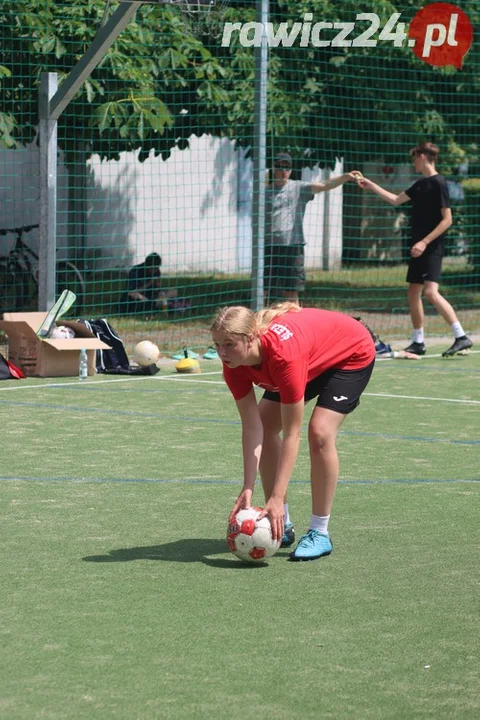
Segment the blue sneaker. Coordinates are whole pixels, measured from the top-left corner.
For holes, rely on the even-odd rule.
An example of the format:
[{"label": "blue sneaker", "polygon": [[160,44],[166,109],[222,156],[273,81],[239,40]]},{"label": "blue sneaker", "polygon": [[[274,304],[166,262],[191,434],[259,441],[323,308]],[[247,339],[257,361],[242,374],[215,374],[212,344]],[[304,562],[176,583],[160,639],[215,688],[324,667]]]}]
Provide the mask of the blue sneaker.
[{"label": "blue sneaker", "polygon": [[295,530],[293,524],[290,522],[285,524],[284,528],[284,532],[281,543],[280,548],[290,547],[294,543],[295,539]]},{"label": "blue sneaker", "polygon": [[333,545],[329,536],[325,535],[314,529],[310,529],[300,540],[295,550],[290,555],[290,560],[295,561],[306,561],[316,559],[323,556],[329,555],[332,551]]},{"label": "blue sneaker", "polygon": [[209,346],[207,350],[203,355],[203,358],[209,360],[219,360],[219,357],[215,347],[213,346]]}]

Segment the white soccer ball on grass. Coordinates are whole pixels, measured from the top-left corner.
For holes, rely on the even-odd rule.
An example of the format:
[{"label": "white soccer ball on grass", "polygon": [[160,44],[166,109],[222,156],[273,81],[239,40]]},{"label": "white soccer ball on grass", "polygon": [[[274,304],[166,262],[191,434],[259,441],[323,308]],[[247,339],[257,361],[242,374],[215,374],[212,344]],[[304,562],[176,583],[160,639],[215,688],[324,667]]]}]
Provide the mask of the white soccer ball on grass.
[{"label": "white soccer ball on grass", "polygon": [[140,342],[135,346],[134,353],[134,358],[138,365],[145,367],[156,363],[160,357],[160,352],[158,346],[150,341],[146,340]]}]

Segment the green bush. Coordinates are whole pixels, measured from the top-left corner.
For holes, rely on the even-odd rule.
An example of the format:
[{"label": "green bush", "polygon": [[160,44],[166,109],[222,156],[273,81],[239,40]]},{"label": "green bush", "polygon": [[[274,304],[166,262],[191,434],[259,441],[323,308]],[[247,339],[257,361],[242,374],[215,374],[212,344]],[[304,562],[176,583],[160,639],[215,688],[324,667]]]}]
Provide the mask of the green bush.
[{"label": "green bush", "polygon": [[480,195],[480,178],[470,178],[462,181],[461,185],[466,195]]}]

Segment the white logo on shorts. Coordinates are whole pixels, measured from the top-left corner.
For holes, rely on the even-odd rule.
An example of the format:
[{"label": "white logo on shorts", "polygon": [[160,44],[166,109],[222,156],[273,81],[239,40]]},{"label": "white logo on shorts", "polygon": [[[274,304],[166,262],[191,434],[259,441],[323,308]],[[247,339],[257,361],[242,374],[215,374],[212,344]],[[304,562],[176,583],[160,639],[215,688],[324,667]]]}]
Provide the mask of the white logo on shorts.
[{"label": "white logo on shorts", "polygon": [[338,402],[349,399],[348,398],[347,396],[340,395],[342,396],[336,397],[338,396],[333,396],[333,399],[337,402]]}]

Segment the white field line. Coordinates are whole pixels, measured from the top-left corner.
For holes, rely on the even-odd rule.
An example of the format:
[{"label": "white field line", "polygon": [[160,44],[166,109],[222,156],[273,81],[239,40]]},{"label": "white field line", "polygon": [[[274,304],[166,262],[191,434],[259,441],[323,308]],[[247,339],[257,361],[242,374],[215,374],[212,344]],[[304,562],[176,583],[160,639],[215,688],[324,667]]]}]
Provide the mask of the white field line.
[{"label": "white field line", "polygon": [[366,392],[361,395],[373,397],[386,398],[418,400],[435,401],[455,403],[463,404],[467,404],[480,405],[480,400],[469,400],[450,398],[435,397],[423,396],[416,396],[404,395],[381,393],[370,393]]},{"label": "white field line", "polygon": [[[212,385],[225,385],[223,380],[218,381],[204,380],[196,375],[169,375],[167,376],[139,376],[133,377],[129,376],[120,378],[111,378],[102,380],[86,381],[81,381],[81,386],[92,385],[109,384],[145,380],[182,382],[205,383]],[[472,405],[480,405],[480,400],[472,400],[452,398],[391,394],[387,393],[374,393],[364,392],[363,396],[393,399],[402,399],[445,402]],[[20,385],[13,387],[0,387],[0,393],[21,390],[37,390],[49,388],[57,388],[79,386],[79,380],[71,382],[59,383],[47,383],[43,385]],[[210,371],[201,375],[222,375],[221,371]]]},{"label": "white field line", "polygon": [[[47,388],[78,387],[81,383],[81,386],[106,384],[121,383],[134,381],[136,383],[142,380],[153,380],[158,381],[175,380],[191,380],[194,378],[179,376],[150,376],[126,376],[119,378],[111,378],[99,380],[97,379],[89,381],[88,379],[81,382],[77,380],[70,382],[57,382],[47,383],[40,385],[32,385],[24,384],[12,387],[6,387],[0,386],[0,393],[3,392],[21,390],[39,390]],[[221,375],[221,371],[204,372],[202,375]],[[216,384],[225,384],[222,380]]]}]

